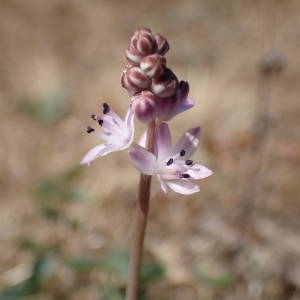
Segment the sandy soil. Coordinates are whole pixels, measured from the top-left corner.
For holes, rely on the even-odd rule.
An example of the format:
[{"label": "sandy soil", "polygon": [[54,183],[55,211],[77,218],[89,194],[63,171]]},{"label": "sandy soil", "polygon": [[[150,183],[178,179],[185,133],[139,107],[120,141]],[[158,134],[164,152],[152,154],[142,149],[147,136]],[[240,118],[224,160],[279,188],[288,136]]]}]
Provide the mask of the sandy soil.
[{"label": "sandy soil", "polygon": [[[130,99],[120,85],[120,74],[126,63],[123,54],[132,33],[137,27],[147,27],[166,36],[172,46],[167,56],[168,62],[180,79],[188,80],[191,87],[190,95],[196,99],[196,108],[172,120],[171,125],[176,139],[186,128],[202,125],[202,144],[194,158],[213,170],[214,175],[201,183],[201,193],[186,198],[173,193],[164,195],[155,181],[145,248],[148,254],[166,269],[165,277],[148,288],[149,299],[256,299],[300,300],[300,244],[299,225],[300,133],[299,128],[300,96],[300,24],[299,20],[300,2],[296,0],[237,1],[229,0],[148,1],[44,0],[0,0],[0,144],[0,184],[2,195],[0,205],[0,289],[20,283],[28,277],[33,263],[33,254],[19,246],[22,239],[31,239],[42,245],[57,245],[67,258],[82,255],[99,255],[110,249],[129,247],[133,209],[137,191],[138,174],[128,162],[126,152],[108,156],[83,169],[83,173],[70,184],[86,191],[85,202],[71,201],[55,204],[69,218],[81,225],[74,231],[60,219],[53,223],[41,213],[37,189],[46,178],[58,178],[67,171],[78,165],[83,154],[98,141],[85,133],[84,128],[90,121],[89,116],[98,111],[104,99],[119,113],[124,115]],[[64,269],[37,295],[25,299],[102,299],[98,292],[102,277],[93,273],[81,278],[72,276]],[[229,273],[232,281],[223,287],[218,286],[215,279]],[[50,105],[43,114],[45,103]],[[142,124],[137,132],[144,130]]]}]

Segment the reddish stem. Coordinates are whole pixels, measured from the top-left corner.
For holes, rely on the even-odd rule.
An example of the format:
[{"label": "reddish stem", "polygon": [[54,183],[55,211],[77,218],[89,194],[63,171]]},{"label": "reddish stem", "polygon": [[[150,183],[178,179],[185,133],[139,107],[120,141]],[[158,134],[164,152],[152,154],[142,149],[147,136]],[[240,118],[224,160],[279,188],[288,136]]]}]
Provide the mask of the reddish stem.
[{"label": "reddish stem", "polygon": [[[140,271],[142,262],[143,250],[144,239],[147,222],[147,219],[149,207],[150,192],[151,184],[151,176],[141,174],[140,179],[138,200],[136,206],[136,211],[135,215],[132,241],[132,245],[130,257],[129,276],[127,285],[126,296],[126,300],[137,300],[138,293],[139,287],[139,283]],[[155,120],[148,125],[147,140],[147,150],[153,152],[154,146],[155,124]]]}]

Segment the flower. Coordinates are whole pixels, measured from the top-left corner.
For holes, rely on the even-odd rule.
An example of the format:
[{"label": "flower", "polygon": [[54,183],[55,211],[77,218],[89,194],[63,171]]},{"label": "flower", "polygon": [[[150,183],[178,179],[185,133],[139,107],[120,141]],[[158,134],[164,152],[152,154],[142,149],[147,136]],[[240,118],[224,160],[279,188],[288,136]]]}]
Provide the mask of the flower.
[{"label": "flower", "polygon": [[162,123],[156,132],[155,141],[155,151],[152,153],[143,148],[135,148],[129,151],[129,156],[134,166],[142,173],[146,175],[156,175],[160,183],[162,190],[166,193],[169,188],[178,193],[185,194],[192,194],[200,190],[195,180],[205,178],[211,175],[212,171],[205,167],[199,164],[194,164],[194,162],[189,159],[195,151],[199,143],[200,127],[192,128],[186,131],[175,146],[176,147],[171,148],[171,137],[170,130],[167,123]]},{"label": "flower", "polygon": [[104,115],[101,119],[99,116],[91,115],[92,119],[96,121],[103,128],[103,133],[97,131],[89,125],[87,128],[87,133],[93,133],[106,142],[101,144],[100,144],[91,149],[82,159],[81,164],[90,164],[94,160],[107,154],[113,152],[127,149],[131,144],[133,140],[134,134],[134,115],[130,107],[124,121],[113,111],[110,108],[105,102],[103,105],[103,113]]}]

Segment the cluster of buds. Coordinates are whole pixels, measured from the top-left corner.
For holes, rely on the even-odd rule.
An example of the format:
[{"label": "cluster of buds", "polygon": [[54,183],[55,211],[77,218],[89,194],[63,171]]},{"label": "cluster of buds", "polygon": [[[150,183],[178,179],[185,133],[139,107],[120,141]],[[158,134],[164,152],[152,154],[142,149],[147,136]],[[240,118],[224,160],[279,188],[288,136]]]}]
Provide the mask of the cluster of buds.
[{"label": "cluster of buds", "polygon": [[149,28],[143,28],[135,31],[131,39],[128,48],[125,52],[125,56],[129,63],[122,73],[121,80],[122,85],[132,97],[132,105],[135,116],[142,122],[148,123],[157,118],[163,121],[167,121],[180,112],[189,108],[193,105],[192,101],[187,99],[188,91],[189,90],[188,83],[183,81],[179,82],[176,76],[169,67],[167,68],[165,55],[169,49],[168,41],[161,35],[157,33],[153,34]]}]

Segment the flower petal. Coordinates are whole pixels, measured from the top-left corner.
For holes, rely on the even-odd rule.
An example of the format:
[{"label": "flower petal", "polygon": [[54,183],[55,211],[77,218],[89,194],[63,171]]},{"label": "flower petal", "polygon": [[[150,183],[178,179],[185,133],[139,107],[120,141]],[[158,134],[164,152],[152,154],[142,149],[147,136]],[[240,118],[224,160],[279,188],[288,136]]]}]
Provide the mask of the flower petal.
[{"label": "flower petal", "polygon": [[103,121],[102,127],[104,131],[104,132],[115,135],[119,134],[122,128],[122,127],[119,126],[118,123],[115,122],[111,115],[110,115],[107,114],[102,117]]},{"label": "flower petal", "polygon": [[139,140],[138,143],[138,145],[144,148],[146,148],[147,138],[147,130],[145,130],[143,134]]},{"label": "flower petal", "polygon": [[[130,147],[133,141],[134,137],[134,133],[135,129],[134,124],[134,115],[130,107],[126,115],[125,119],[125,123],[128,130],[127,134],[128,134],[126,139],[124,141],[124,146],[121,147],[121,150],[124,150]],[[124,129],[125,131],[125,128]]]},{"label": "flower petal", "polygon": [[195,103],[194,99],[190,98],[185,98],[187,99],[182,100],[177,106],[173,116],[174,116],[187,110],[193,107]]},{"label": "flower petal", "polygon": [[110,109],[108,113],[107,112],[106,116],[110,116],[114,121],[117,125],[121,127],[124,123],[122,119],[112,110]]},{"label": "flower petal", "polygon": [[115,145],[107,144],[100,144],[93,148],[85,155],[81,161],[81,164],[89,164],[94,160],[111,152],[119,150]]},{"label": "flower petal", "polygon": [[199,164],[195,164],[190,168],[189,169],[187,173],[194,179],[202,179],[207,177],[213,174],[213,172],[209,169],[204,166]]},{"label": "flower petal", "polygon": [[167,123],[162,123],[159,128],[157,134],[156,141],[156,145],[157,157],[158,161],[160,161],[167,158],[169,155],[170,157],[171,147],[171,135],[169,127]]},{"label": "flower petal", "polygon": [[200,191],[199,186],[194,182],[190,180],[174,180],[170,181],[166,181],[166,184],[174,191],[181,194],[185,194],[186,195],[195,193]]},{"label": "flower petal", "polygon": [[168,187],[164,180],[162,179],[160,175],[157,175],[157,178],[164,193],[167,193],[168,189]]},{"label": "flower petal", "polygon": [[142,149],[133,149],[129,151],[129,157],[134,166],[143,174],[148,175],[153,175],[156,163],[156,158],[153,153],[141,148]]},{"label": "flower petal", "polygon": [[125,123],[129,131],[130,130],[131,132],[133,136],[134,134],[134,114],[131,108],[129,108],[126,115],[125,119]]},{"label": "flower petal", "polygon": [[190,157],[196,150],[199,143],[200,129],[200,127],[196,127],[188,130],[183,134],[179,141],[173,149],[172,151],[172,155],[178,154],[181,150],[185,149],[185,155],[182,156],[181,159],[186,159]]}]

